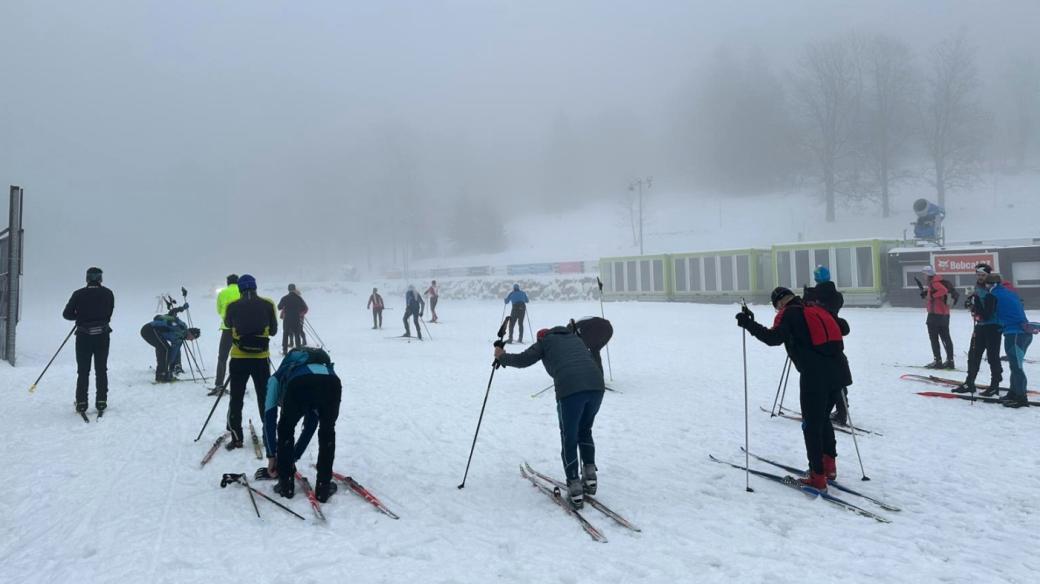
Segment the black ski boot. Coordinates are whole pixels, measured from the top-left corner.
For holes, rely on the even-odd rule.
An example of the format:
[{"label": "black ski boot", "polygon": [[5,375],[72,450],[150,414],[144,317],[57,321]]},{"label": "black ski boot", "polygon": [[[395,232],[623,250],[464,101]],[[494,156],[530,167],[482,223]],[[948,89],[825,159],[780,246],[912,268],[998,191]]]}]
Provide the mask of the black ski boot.
[{"label": "black ski boot", "polygon": [[596,470],[597,472],[597,467],[593,464],[583,465],[582,474],[582,482],[584,494],[589,495],[596,495],[598,484]]},{"label": "black ski boot", "polygon": [[[965,382],[950,390],[954,393],[969,393],[973,394],[976,393],[977,389],[974,383],[969,382]],[[982,395],[985,396],[984,392]]]},{"label": "black ski boot", "polygon": [[576,510],[582,509],[584,505],[584,489],[582,481],[579,479],[567,479],[567,494],[568,500],[572,508]]},{"label": "black ski boot", "polygon": [[955,370],[956,366],[954,360],[950,358],[942,364],[942,369],[951,370]]},{"label": "black ski boot", "polygon": [[316,481],[315,496],[319,502],[324,503],[334,494],[337,492],[338,488],[337,484],[332,481]]},{"label": "black ski boot", "polygon": [[88,408],[88,403],[86,402],[77,402],[75,408],[77,413],[81,413],[81,414],[86,412]]},{"label": "black ski boot", "polygon": [[1024,395],[1014,395],[1012,396],[1009,391],[1008,398],[1003,401],[1003,406],[1011,408],[1016,408],[1029,407],[1028,398]]},{"label": "black ski boot", "polygon": [[294,497],[295,492],[293,479],[290,477],[281,477],[274,488],[274,492],[285,498],[289,498],[290,499]]},{"label": "black ski boot", "polygon": [[930,363],[923,366],[923,368],[928,369],[943,369],[943,363],[940,359],[936,359]]},{"label": "black ski boot", "polygon": [[241,448],[245,447],[244,446],[243,440],[239,439],[231,439],[225,447],[229,451]]}]

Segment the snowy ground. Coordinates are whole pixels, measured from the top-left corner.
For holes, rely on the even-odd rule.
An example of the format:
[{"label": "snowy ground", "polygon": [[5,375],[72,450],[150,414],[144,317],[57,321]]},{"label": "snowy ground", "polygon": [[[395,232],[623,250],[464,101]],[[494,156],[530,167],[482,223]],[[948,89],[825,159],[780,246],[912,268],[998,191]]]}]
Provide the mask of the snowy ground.
[{"label": "snowy ground", "polygon": [[[222,472],[253,472],[258,465],[249,449],[220,453],[201,471],[198,462],[221,429],[224,404],[199,443],[192,442],[212,403],[201,384],[150,385],[151,350],[137,334],[154,309],[154,298],[119,296],[111,363],[110,411],[100,423],[85,424],[73,413],[74,355],[67,348],[32,397],[26,391],[67,330],[55,306],[28,306],[20,330],[21,366],[0,368],[6,398],[5,443],[0,459],[6,478],[0,501],[0,582],[331,582],[626,582],[800,581],[809,578],[848,582],[1033,582],[1040,563],[1031,547],[1040,519],[1040,465],[1035,457],[1040,411],[919,397],[913,392],[930,388],[897,379],[905,370],[885,364],[926,362],[929,356],[922,311],[850,309],[845,312],[854,329],[847,346],[857,384],[849,391],[856,423],[885,434],[859,439],[870,483],[861,483],[850,436],[839,434],[840,472],[847,482],[904,508],[902,512],[884,512],[894,523],[883,525],[754,478],[754,494],[744,492],[744,474],[708,461],[708,453],[739,461],[744,432],[740,333],[733,320],[734,307],[687,304],[608,304],[617,331],[611,354],[615,381],[596,423],[602,499],[642,527],[641,535],[624,531],[590,509],[586,514],[611,540],[599,545],[518,475],[521,460],[559,475],[557,427],[551,395],[528,397],[550,382],[540,366],[497,373],[466,490],[457,490],[488,378],[492,339],[502,307],[496,302],[442,302],[442,324],[430,325],[433,341],[409,343],[384,337],[400,334],[400,311],[388,311],[385,330],[373,332],[362,300],[317,292],[308,296],[314,324],[329,346],[345,385],[335,467],[369,487],[403,518],[393,522],[348,493],[337,494],[325,507],[328,523],[317,523],[301,495],[289,504],[309,520],[300,522],[261,500],[262,519],[257,519],[243,490],[218,488]],[[751,450],[797,465],[804,463],[798,423],[767,416],[784,356],[752,340],[748,346],[751,377]],[[535,327],[599,312],[597,303],[532,304]],[[193,316],[204,329],[205,360],[212,367],[216,346],[211,317],[199,308]],[[959,357],[970,333],[967,316],[954,319]],[[771,320],[771,308],[757,307],[760,320]],[[1040,368],[1032,365],[1033,389],[1040,384]],[[251,392],[245,412],[257,421]],[[787,404],[797,407],[794,380]]]}]

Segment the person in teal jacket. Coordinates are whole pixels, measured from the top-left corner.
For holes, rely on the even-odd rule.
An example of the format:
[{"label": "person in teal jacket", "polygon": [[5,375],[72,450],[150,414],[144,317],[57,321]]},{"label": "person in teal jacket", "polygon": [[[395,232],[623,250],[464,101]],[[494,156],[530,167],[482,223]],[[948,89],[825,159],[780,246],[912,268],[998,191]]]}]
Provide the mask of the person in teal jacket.
[{"label": "person in teal jacket", "polygon": [[1028,406],[1027,393],[1027,380],[1023,366],[1026,353],[1034,335],[1038,332],[1037,326],[1029,321],[1025,313],[1023,303],[1018,295],[1002,285],[1002,280],[999,274],[991,274],[986,278],[990,293],[997,298],[996,314],[1002,328],[1005,351],[1007,355],[1011,372],[1009,393],[1001,398],[1006,407],[1016,408]]}]

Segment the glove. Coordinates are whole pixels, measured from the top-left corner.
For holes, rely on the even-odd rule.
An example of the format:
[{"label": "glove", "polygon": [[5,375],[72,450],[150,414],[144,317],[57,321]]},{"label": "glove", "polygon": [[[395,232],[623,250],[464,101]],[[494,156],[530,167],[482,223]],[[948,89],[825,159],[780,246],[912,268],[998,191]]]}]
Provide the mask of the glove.
[{"label": "glove", "polygon": [[189,309],[190,306],[189,303],[185,302],[183,305],[183,309],[185,310]]},{"label": "glove", "polygon": [[753,316],[740,311],[735,317],[737,321],[737,325],[741,328],[747,328],[750,324],[754,322]]},{"label": "glove", "polygon": [[755,320],[755,316],[753,312],[745,305],[742,305],[741,312],[742,314],[746,315],[753,321]]},{"label": "glove", "polygon": [[927,297],[927,291],[923,290],[921,291],[920,292],[920,297],[923,299]]}]

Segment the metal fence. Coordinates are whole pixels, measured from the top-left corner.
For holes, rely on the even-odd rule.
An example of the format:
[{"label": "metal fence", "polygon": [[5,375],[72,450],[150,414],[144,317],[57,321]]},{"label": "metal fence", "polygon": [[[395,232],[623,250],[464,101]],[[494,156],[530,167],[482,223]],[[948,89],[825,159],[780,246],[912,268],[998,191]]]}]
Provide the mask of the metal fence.
[{"label": "metal fence", "polygon": [[23,272],[23,240],[24,236],[23,223],[23,189],[16,186],[10,186],[9,226],[0,232],[0,357],[13,365],[16,361],[16,326],[19,319],[20,279]]}]

